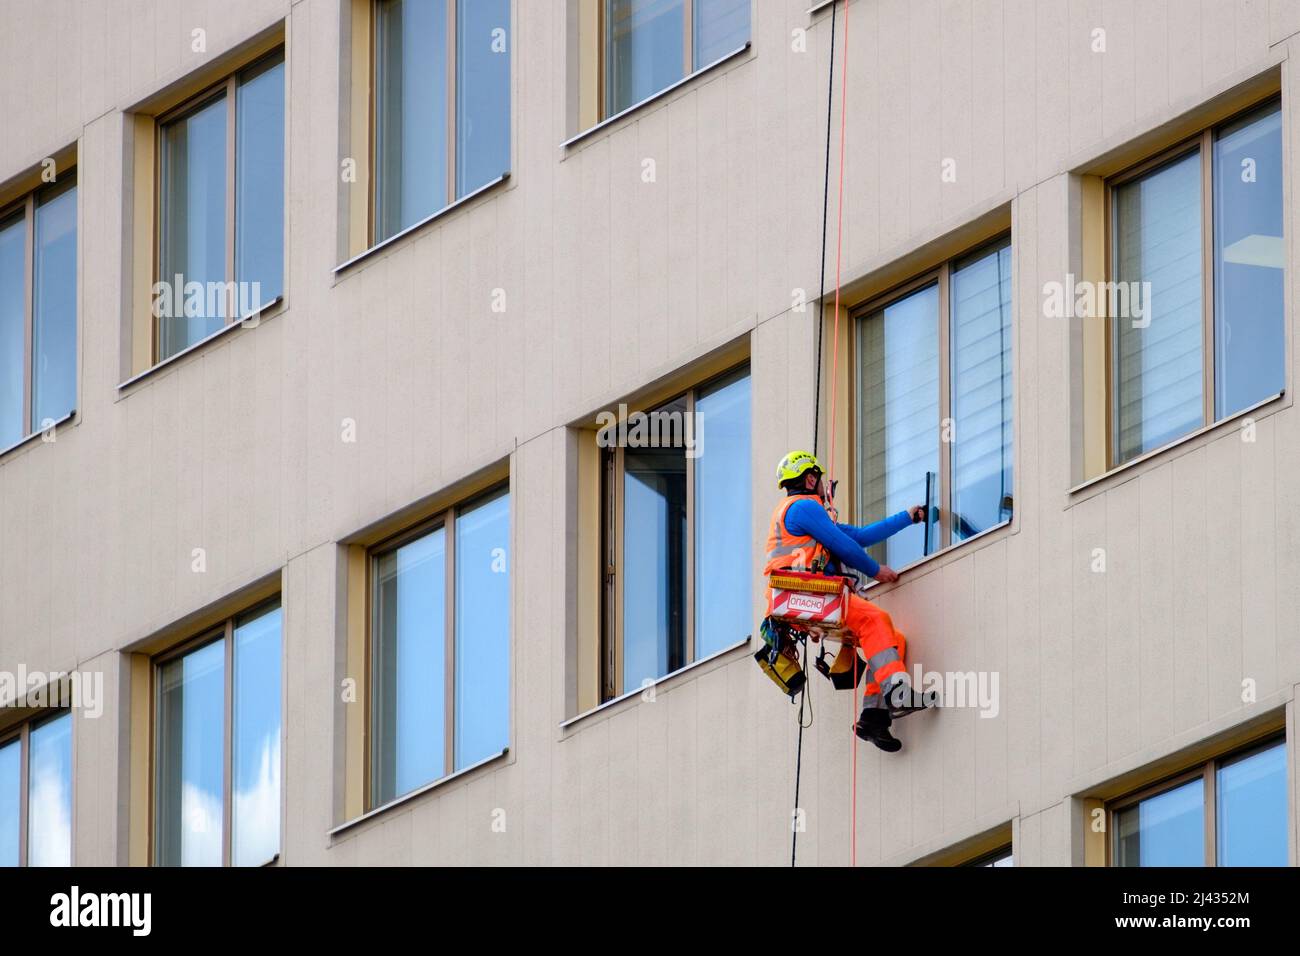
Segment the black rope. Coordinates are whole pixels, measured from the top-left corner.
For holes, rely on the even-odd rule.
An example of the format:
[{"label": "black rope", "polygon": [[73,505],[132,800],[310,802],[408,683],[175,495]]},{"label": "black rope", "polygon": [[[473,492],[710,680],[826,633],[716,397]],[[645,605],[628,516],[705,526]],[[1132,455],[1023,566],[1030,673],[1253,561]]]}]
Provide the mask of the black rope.
[{"label": "black rope", "polygon": [[802,669],[804,680],[800,693],[799,726],[797,753],[794,809],[792,816],[792,845],[791,864],[792,868],[796,866],[797,839],[799,828],[799,796],[801,776],[802,743],[805,728],[804,713],[806,703],[811,713],[811,702],[807,700],[808,690],[808,679],[807,664],[808,650],[806,636],[802,641]]},{"label": "black rope", "polygon": [[[816,335],[813,455],[818,451],[822,341],[824,324],[825,283],[829,199],[829,184],[834,74],[835,36],[838,2],[833,2],[832,7],[831,38],[828,80],[822,238],[819,277],[819,311]],[[804,680],[800,695],[799,728],[797,751],[791,862],[792,869],[796,864],[799,803],[805,701],[811,709],[808,700],[807,642],[805,637],[801,664]]]},{"label": "black rope", "polygon": [[829,204],[829,175],[830,171],[835,44],[835,27],[838,1],[832,5],[831,41],[828,82],[823,208],[823,221],[819,279],[819,313],[816,333],[814,423],[814,429],[812,453],[816,455],[819,437],[820,390],[822,343],[824,325],[825,281]]}]

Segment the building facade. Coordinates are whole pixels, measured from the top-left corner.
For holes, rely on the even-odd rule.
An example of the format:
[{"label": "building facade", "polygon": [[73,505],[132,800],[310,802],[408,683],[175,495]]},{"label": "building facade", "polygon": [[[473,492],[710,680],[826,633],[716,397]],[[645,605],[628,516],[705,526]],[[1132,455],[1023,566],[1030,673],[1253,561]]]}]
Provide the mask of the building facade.
[{"label": "building facade", "polygon": [[[0,864],[786,864],[796,830],[800,865],[1296,863],[1298,808],[1295,693],[1300,684],[1300,420],[1293,408],[1297,122],[1300,1],[1177,4],[1082,0],[501,0],[245,0],[235,3],[0,1],[0,495]],[[884,755],[851,735],[856,700],[812,674],[796,806],[799,713],[756,667],[765,540],[781,455],[815,441],[846,519],[861,524],[922,502],[928,519],[871,552],[902,576],[868,591],[908,637],[909,666],[944,683],[944,707],[897,722],[903,752]]]}]

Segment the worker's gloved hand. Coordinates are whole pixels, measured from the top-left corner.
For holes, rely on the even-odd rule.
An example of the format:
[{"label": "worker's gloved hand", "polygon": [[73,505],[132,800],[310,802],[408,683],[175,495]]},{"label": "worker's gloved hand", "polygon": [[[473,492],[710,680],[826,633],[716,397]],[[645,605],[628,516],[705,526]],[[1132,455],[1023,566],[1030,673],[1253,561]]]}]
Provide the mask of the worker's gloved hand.
[{"label": "worker's gloved hand", "polygon": [[913,524],[921,522],[925,519],[925,505],[914,505],[907,509]]},{"label": "worker's gloved hand", "polygon": [[880,565],[879,569],[875,576],[876,580],[882,583],[893,583],[899,580],[899,575],[891,568],[886,565]]}]

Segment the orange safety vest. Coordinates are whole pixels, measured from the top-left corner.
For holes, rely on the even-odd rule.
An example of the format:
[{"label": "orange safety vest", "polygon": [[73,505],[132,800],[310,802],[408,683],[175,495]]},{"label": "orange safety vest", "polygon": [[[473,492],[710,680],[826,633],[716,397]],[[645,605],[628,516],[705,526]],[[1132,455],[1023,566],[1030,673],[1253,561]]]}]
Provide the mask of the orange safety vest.
[{"label": "orange safety vest", "polygon": [[820,496],[813,494],[788,496],[779,504],[773,514],[767,541],[767,559],[763,572],[766,576],[775,570],[796,569],[811,571],[819,557],[823,562],[828,556],[826,549],[810,535],[793,535],[785,528],[785,517],[790,506],[796,501],[810,499],[822,504]]}]

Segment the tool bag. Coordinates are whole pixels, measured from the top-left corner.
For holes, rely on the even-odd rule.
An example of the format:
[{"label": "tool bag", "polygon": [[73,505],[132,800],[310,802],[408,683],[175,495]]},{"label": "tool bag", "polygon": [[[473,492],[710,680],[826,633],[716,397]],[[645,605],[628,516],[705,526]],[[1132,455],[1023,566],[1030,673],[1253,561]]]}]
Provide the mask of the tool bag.
[{"label": "tool bag", "polygon": [[804,686],[806,678],[799,659],[797,641],[772,618],[768,616],[762,623],[760,630],[764,640],[764,646],[755,653],[754,658],[760,668],[785,694],[793,699]]},{"label": "tool bag", "polygon": [[867,669],[867,664],[857,653],[856,647],[845,642],[840,648],[832,663],[827,665],[825,661],[825,648],[815,663],[816,669],[829,679],[836,690],[852,689],[860,683]]}]

